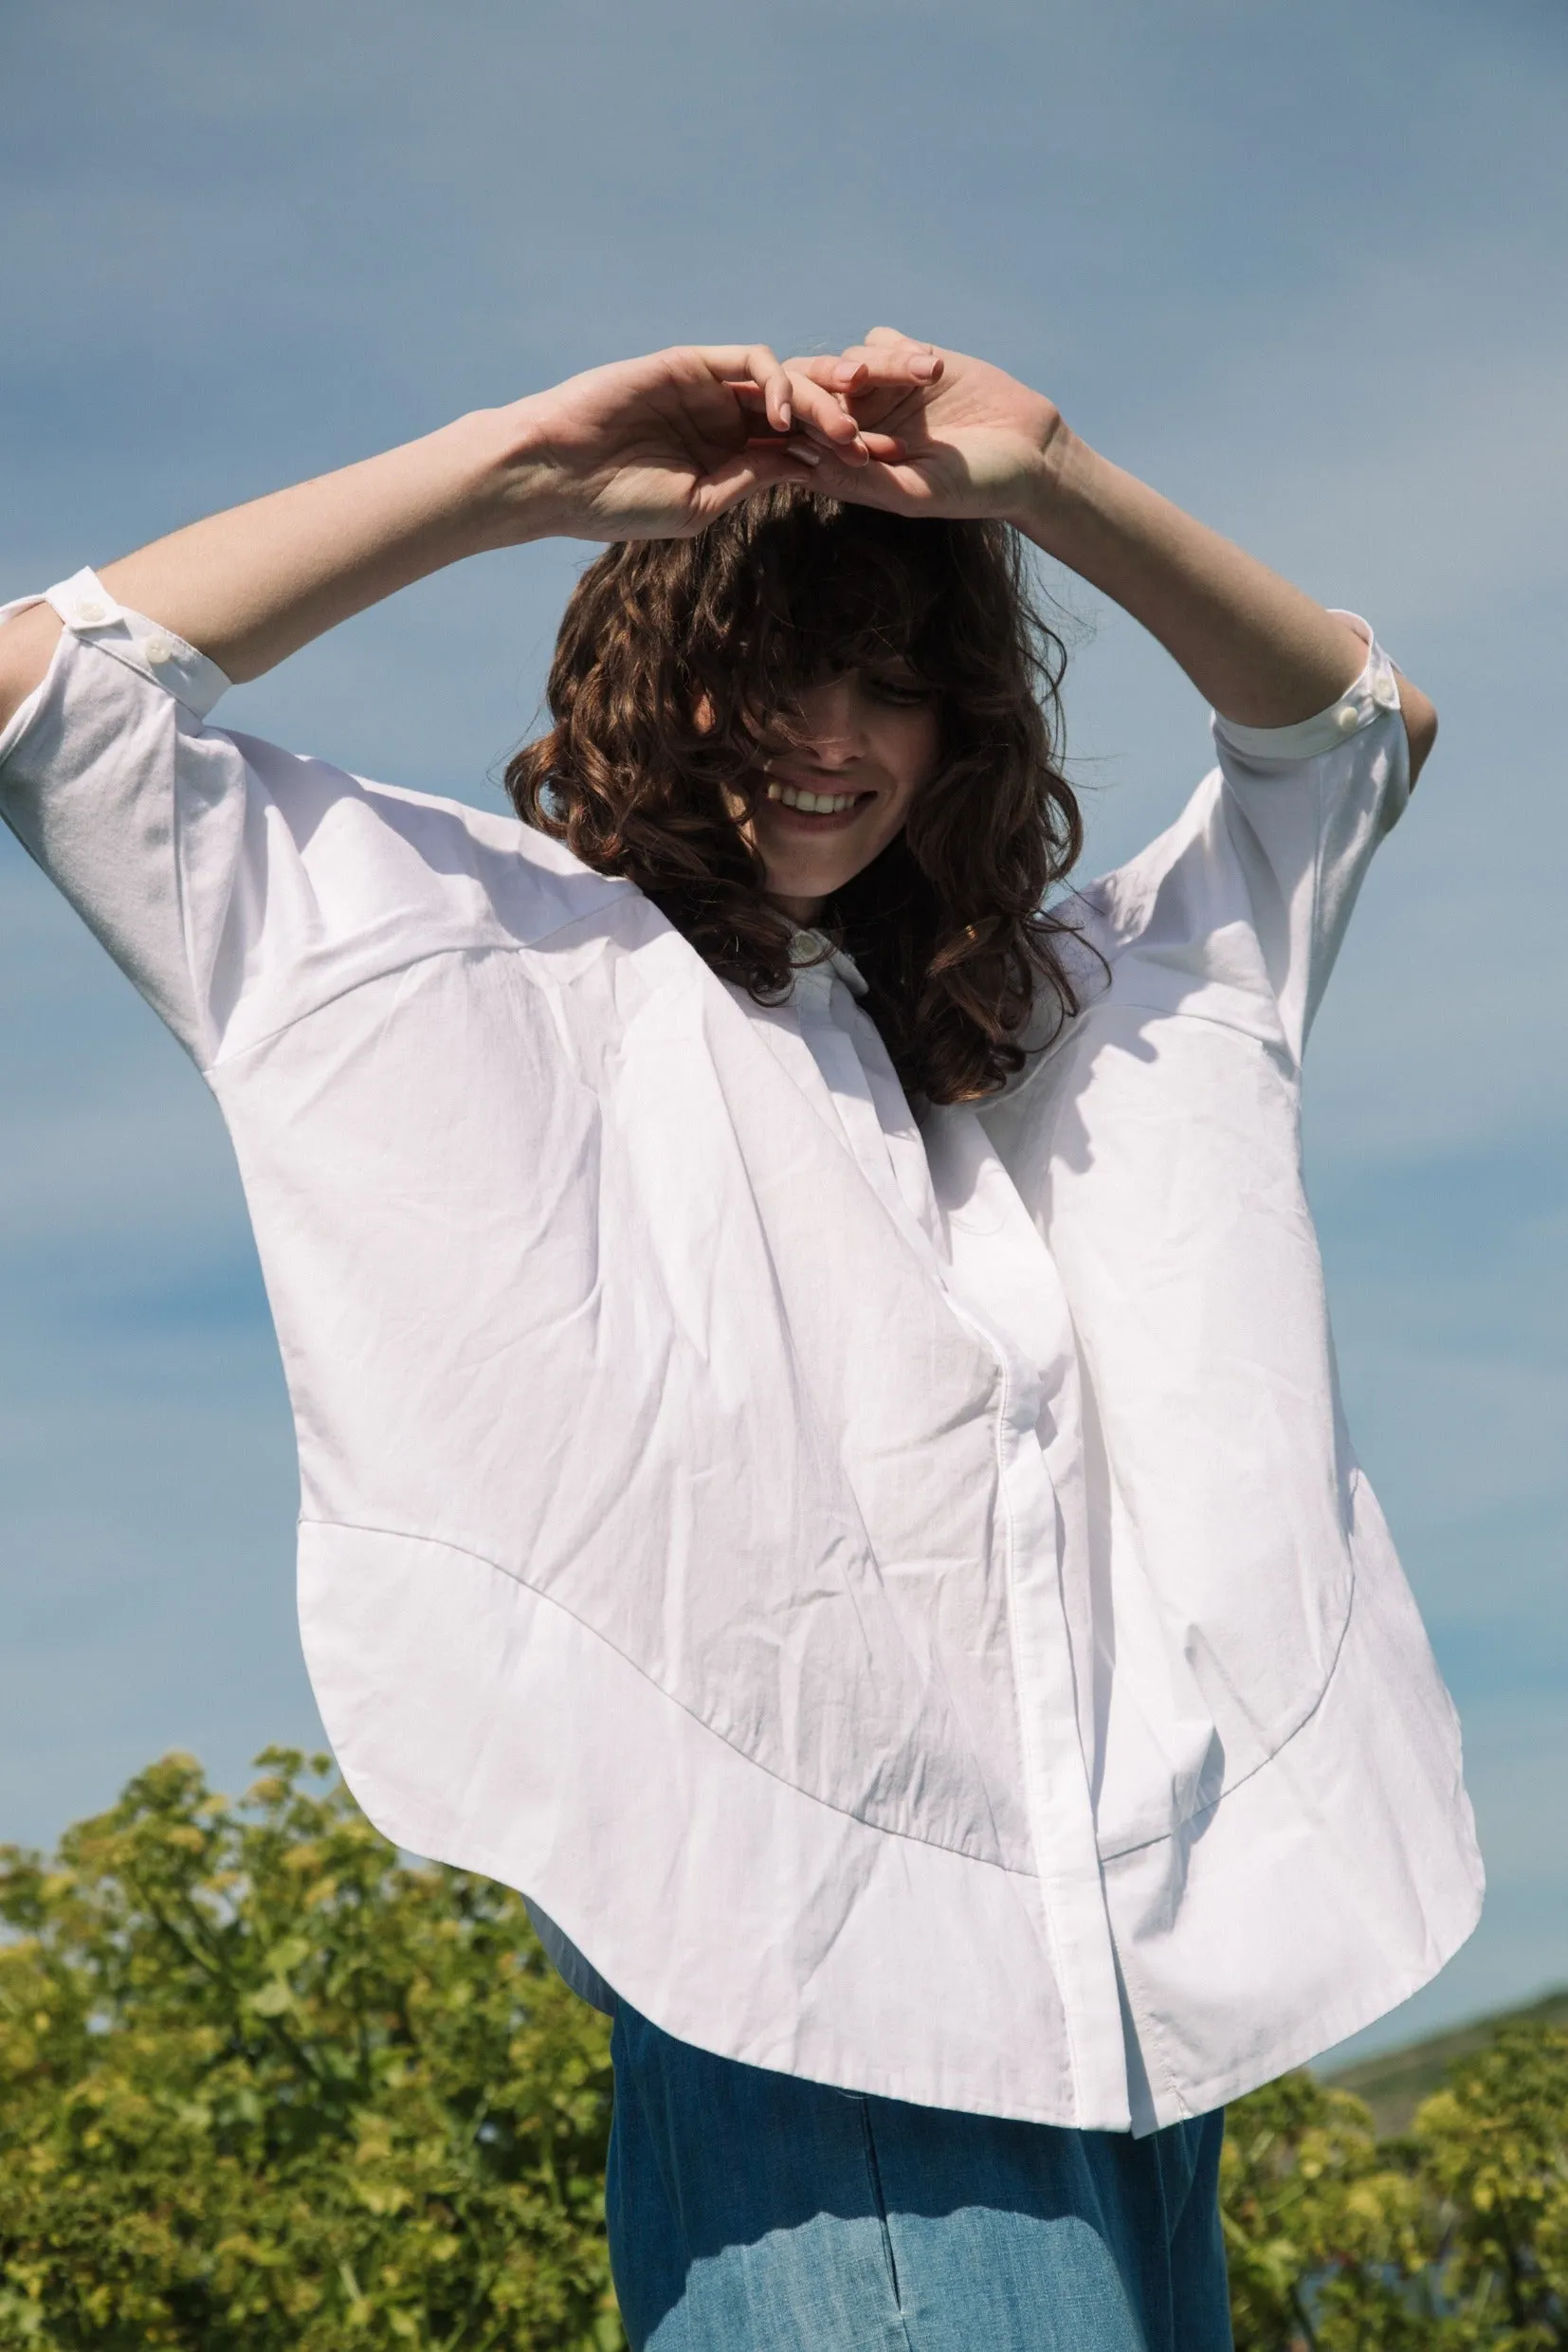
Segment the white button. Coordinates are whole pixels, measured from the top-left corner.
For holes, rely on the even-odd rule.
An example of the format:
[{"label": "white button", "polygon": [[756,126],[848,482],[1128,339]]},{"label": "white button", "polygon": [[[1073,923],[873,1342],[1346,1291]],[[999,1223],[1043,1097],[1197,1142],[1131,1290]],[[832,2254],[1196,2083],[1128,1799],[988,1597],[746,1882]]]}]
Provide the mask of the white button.
[{"label": "white button", "polygon": [[88,627],[95,627],[107,621],[110,617],[108,610],[103,604],[89,600],[79,605],[75,611],[75,618],[78,624]]},{"label": "white button", "polygon": [[168,637],[155,636],[145,640],[142,649],[146,659],[153,665],[166,664],[175,659],[175,648]]},{"label": "white button", "polygon": [[1337,714],[1336,721],[1340,731],[1346,734],[1356,730],[1359,722],[1359,713],[1354,704],[1345,704],[1340,707]]},{"label": "white button", "polygon": [[1374,699],[1380,707],[1389,710],[1398,709],[1399,705],[1397,683],[1391,677],[1383,677],[1378,680],[1374,691]]}]

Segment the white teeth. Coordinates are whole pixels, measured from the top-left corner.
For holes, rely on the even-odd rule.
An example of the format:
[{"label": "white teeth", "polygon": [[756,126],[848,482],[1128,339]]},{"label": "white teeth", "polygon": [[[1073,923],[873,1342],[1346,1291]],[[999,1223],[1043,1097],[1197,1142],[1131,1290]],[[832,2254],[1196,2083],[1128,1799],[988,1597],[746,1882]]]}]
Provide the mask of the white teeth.
[{"label": "white teeth", "polygon": [[766,798],[807,813],[839,813],[852,807],[862,795],[855,793],[816,793],[794,786],[770,781],[766,788]]}]

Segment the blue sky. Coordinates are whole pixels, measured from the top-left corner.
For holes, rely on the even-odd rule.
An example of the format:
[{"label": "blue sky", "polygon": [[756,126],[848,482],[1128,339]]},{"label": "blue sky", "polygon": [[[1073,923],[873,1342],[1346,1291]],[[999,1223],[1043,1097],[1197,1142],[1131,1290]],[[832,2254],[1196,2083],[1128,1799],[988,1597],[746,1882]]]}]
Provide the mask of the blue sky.
[{"label": "blue sky", "polygon": [[[617,355],[680,338],[764,335],[780,348],[832,348],[879,319],[997,359],[1054,394],[1087,437],[1328,599],[1363,611],[1443,710],[1441,748],[1369,885],[1314,1044],[1307,1140],[1351,1416],[1459,1703],[1493,1887],[1481,1931],[1437,1983],[1377,2033],[1385,2041],[1568,1978],[1568,1669],[1563,1036],[1568,1006],[1563,650],[1568,629],[1568,19],[1559,0],[799,0],[788,10],[693,0],[210,5],[80,3],[0,20],[0,596],[37,587],[191,518]],[[192,1747],[229,1788],[265,1740],[319,1738],[292,1625],[293,1461],[282,1382],[226,1139],[195,1074],[6,837],[0,862],[0,1834],[45,1841],[168,1745]],[[231,698],[224,717],[386,778],[495,804],[498,765],[532,721],[559,603],[586,550],[554,545],[486,558],[408,593]],[[1161,652],[1077,583],[1058,580],[1078,641],[1069,693],[1070,761],[1089,798],[1092,863],[1115,864],[1165,823],[1206,763],[1205,713]]]}]

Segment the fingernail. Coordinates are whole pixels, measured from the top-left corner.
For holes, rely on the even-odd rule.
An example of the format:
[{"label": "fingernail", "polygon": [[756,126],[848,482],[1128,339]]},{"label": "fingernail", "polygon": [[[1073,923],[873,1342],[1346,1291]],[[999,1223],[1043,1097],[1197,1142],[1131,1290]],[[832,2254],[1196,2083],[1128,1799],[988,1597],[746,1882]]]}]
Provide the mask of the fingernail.
[{"label": "fingernail", "polygon": [[796,441],[791,443],[787,453],[801,460],[813,467],[821,464],[821,453],[805,442]]},{"label": "fingernail", "polygon": [[926,355],[916,358],[911,363],[912,373],[921,376],[929,376],[937,372],[939,362],[935,356]]},{"label": "fingernail", "polygon": [[787,431],[791,428],[793,418],[791,402],[787,399],[779,403],[779,422],[781,428]]}]

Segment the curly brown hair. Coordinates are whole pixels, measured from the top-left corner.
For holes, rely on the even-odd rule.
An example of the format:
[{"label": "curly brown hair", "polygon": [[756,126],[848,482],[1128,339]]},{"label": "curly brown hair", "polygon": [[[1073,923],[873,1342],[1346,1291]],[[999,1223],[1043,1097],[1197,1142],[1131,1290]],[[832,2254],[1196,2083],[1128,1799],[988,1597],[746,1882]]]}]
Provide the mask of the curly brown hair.
[{"label": "curly brown hair", "polygon": [[587,567],[565,611],[547,686],[553,730],[512,758],[504,779],[519,814],[598,871],[632,879],[718,973],[766,1004],[790,990],[793,921],[765,897],[763,868],[732,812],[755,799],[766,757],[788,741],[801,689],[826,674],[906,662],[938,698],[940,751],[900,836],[831,900],[821,927],[854,957],[868,985],[867,1004],[907,1090],[937,1104],[983,1099],[1022,1067],[1025,1025],[1035,1041],[1078,1009],[1058,944],[1062,927],[1044,901],[1080,854],[1083,824],[1058,762],[1065,649],[1032,593],[1018,535],[998,523],[909,520],[783,485],[737,506],[693,539],[618,543]]}]

